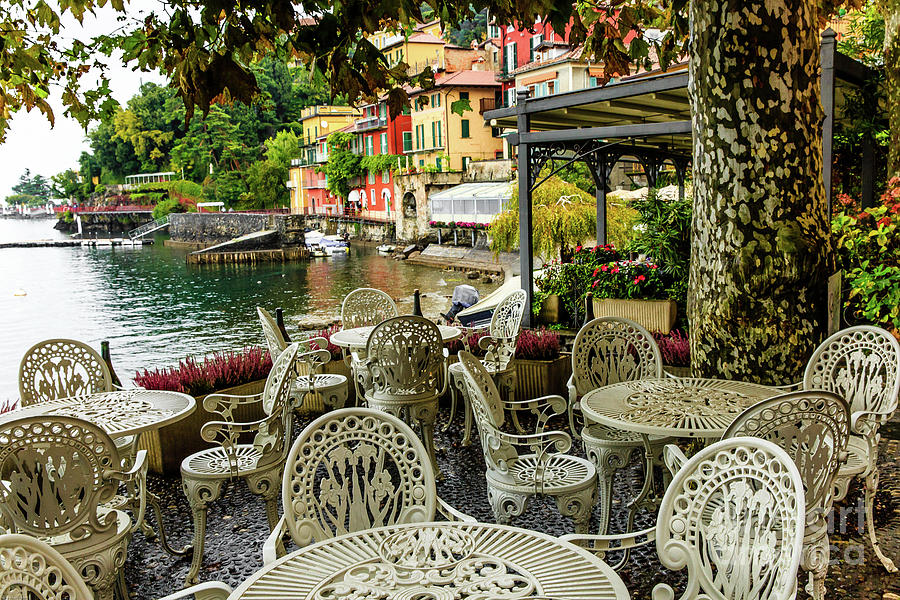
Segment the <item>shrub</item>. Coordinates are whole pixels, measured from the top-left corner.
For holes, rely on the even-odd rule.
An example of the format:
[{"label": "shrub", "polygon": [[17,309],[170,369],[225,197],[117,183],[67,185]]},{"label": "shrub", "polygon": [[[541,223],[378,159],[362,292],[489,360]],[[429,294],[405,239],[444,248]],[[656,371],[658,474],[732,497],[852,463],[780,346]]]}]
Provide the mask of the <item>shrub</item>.
[{"label": "shrub", "polygon": [[0,403],[0,415],[14,410],[17,402],[11,399],[7,399]]},{"label": "shrub", "polygon": [[266,378],[273,364],[268,352],[260,347],[249,347],[239,351],[228,351],[215,353],[198,362],[194,357],[184,358],[176,367],[159,370],[138,372],[134,379],[136,384],[147,389],[174,391],[200,396],[219,390],[244,384]]},{"label": "shrub", "polygon": [[557,358],[560,353],[559,335],[547,329],[538,329],[534,330],[522,329],[517,340],[516,351],[516,358],[527,360],[551,360]]},{"label": "shrub", "polygon": [[152,214],[154,219],[159,219],[172,213],[181,213],[188,212],[187,207],[178,200],[173,198],[169,198],[161,201],[154,207]]},{"label": "shrub", "polygon": [[665,299],[669,297],[668,290],[669,278],[664,277],[660,268],[652,262],[624,260],[603,264],[595,268],[592,275],[591,291],[596,298],[651,299]]},{"label": "shrub", "polygon": [[663,364],[678,367],[686,367],[690,366],[690,350],[688,337],[682,332],[678,330],[673,330],[669,334],[655,333],[653,335],[659,347],[662,356]]},{"label": "shrub", "polygon": [[478,357],[483,357],[485,353],[478,345],[481,338],[488,335],[487,330],[481,329],[471,333],[464,339],[457,339],[453,340],[446,345],[449,354],[456,355],[459,351],[467,349],[466,346],[468,346],[468,351]]}]

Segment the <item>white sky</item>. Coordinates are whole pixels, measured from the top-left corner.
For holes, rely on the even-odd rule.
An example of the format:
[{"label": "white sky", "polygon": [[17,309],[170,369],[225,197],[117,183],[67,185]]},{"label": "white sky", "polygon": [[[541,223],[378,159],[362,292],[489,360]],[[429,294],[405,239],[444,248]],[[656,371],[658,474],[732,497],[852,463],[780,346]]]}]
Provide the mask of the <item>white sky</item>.
[{"label": "white sky", "polygon": [[[0,147],[0,199],[12,194],[12,186],[17,184],[22,173],[28,168],[34,174],[40,173],[49,179],[52,175],[70,168],[77,170],[79,157],[82,151],[90,149],[85,140],[85,132],[75,120],[64,116],[64,110],[58,92],[50,101],[57,122],[52,129],[44,116],[37,109],[28,113],[23,110],[16,114],[11,121],[5,142]],[[167,83],[167,79],[157,73],[134,72],[112,59],[107,60],[110,66],[108,74],[113,95],[122,105],[136,93],[143,82]],[[84,40],[102,32],[111,32],[122,25],[116,21],[117,14],[108,7],[98,10],[96,15],[85,14],[83,26],[67,15],[61,37],[71,37]],[[127,8],[129,17],[137,17],[149,7],[159,5],[153,0],[138,0],[130,3]],[[88,81],[89,74],[82,79]]]}]

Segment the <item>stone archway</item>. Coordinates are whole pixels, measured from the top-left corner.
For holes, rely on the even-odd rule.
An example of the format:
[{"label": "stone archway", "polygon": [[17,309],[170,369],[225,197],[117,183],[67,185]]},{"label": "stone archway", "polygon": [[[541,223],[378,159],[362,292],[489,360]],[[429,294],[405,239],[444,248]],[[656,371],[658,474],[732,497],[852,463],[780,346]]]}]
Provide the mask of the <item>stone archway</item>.
[{"label": "stone archway", "polygon": [[411,218],[415,218],[417,214],[416,204],[417,203],[415,194],[411,191],[407,191],[403,196],[402,201],[402,208],[404,217]]}]

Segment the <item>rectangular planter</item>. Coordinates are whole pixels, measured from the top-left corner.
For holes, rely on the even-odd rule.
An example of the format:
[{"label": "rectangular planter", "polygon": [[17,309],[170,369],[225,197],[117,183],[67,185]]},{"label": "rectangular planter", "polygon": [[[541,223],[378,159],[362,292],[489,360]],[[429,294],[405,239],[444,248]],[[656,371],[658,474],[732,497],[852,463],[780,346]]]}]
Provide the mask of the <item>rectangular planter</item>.
[{"label": "rectangular planter", "polygon": [[571,358],[567,355],[562,355],[552,360],[531,360],[515,359],[517,381],[516,392],[516,399],[520,401],[532,399],[548,395],[555,394],[566,396],[566,382],[571,372]]},{"label": "rectangular planter", "polygon": [[[194,452],[215,446],[202,440],[200,433],[201,427],[208,422],[221,419],[220,415],[206,411],[203,406],[204,395],[196,397],[197,405],[195,411],[186,418],[157,430],[149,431],[141,434],[138,448],[147,450],[149,469],[156,473],[167,475],[179,475],[182,460]],[[262,393],[265,383],[265,379],[217,391],[221,393],[235,395],[248,395]],[[261,404],[239,407],[235,412],[235,420],[242,422],[248,422],[260,419],[264,416]]]},{"label": "rectangular planter", "polygon": [[594,312],[596,317],[617,317],[630,319],[638,323],[651,332],[669,333],[674,326],[677,314],[677,303],[673,300],[648,300],[626,299],[594,299]]},{"label": "rectangular planter", "polygon": [[555,294],[551,294],[543,300],[539,314],[537,315],[539,323],[548,324],[553,324],[562,322],[566,317],[566,313],[565,308],[559,295]]}]

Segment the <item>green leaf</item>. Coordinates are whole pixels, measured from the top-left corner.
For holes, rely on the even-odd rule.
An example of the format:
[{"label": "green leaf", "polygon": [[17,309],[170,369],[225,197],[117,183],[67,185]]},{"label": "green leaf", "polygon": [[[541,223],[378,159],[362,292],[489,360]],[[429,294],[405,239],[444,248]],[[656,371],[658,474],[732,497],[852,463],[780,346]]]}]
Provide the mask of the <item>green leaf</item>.
[{"label": "green leaf", "polygon": [[457,114],[460,116],[464,116],[464,112],[472,110],[469,98],[464,98],[451,102],[450,108],[452,113]]}]

